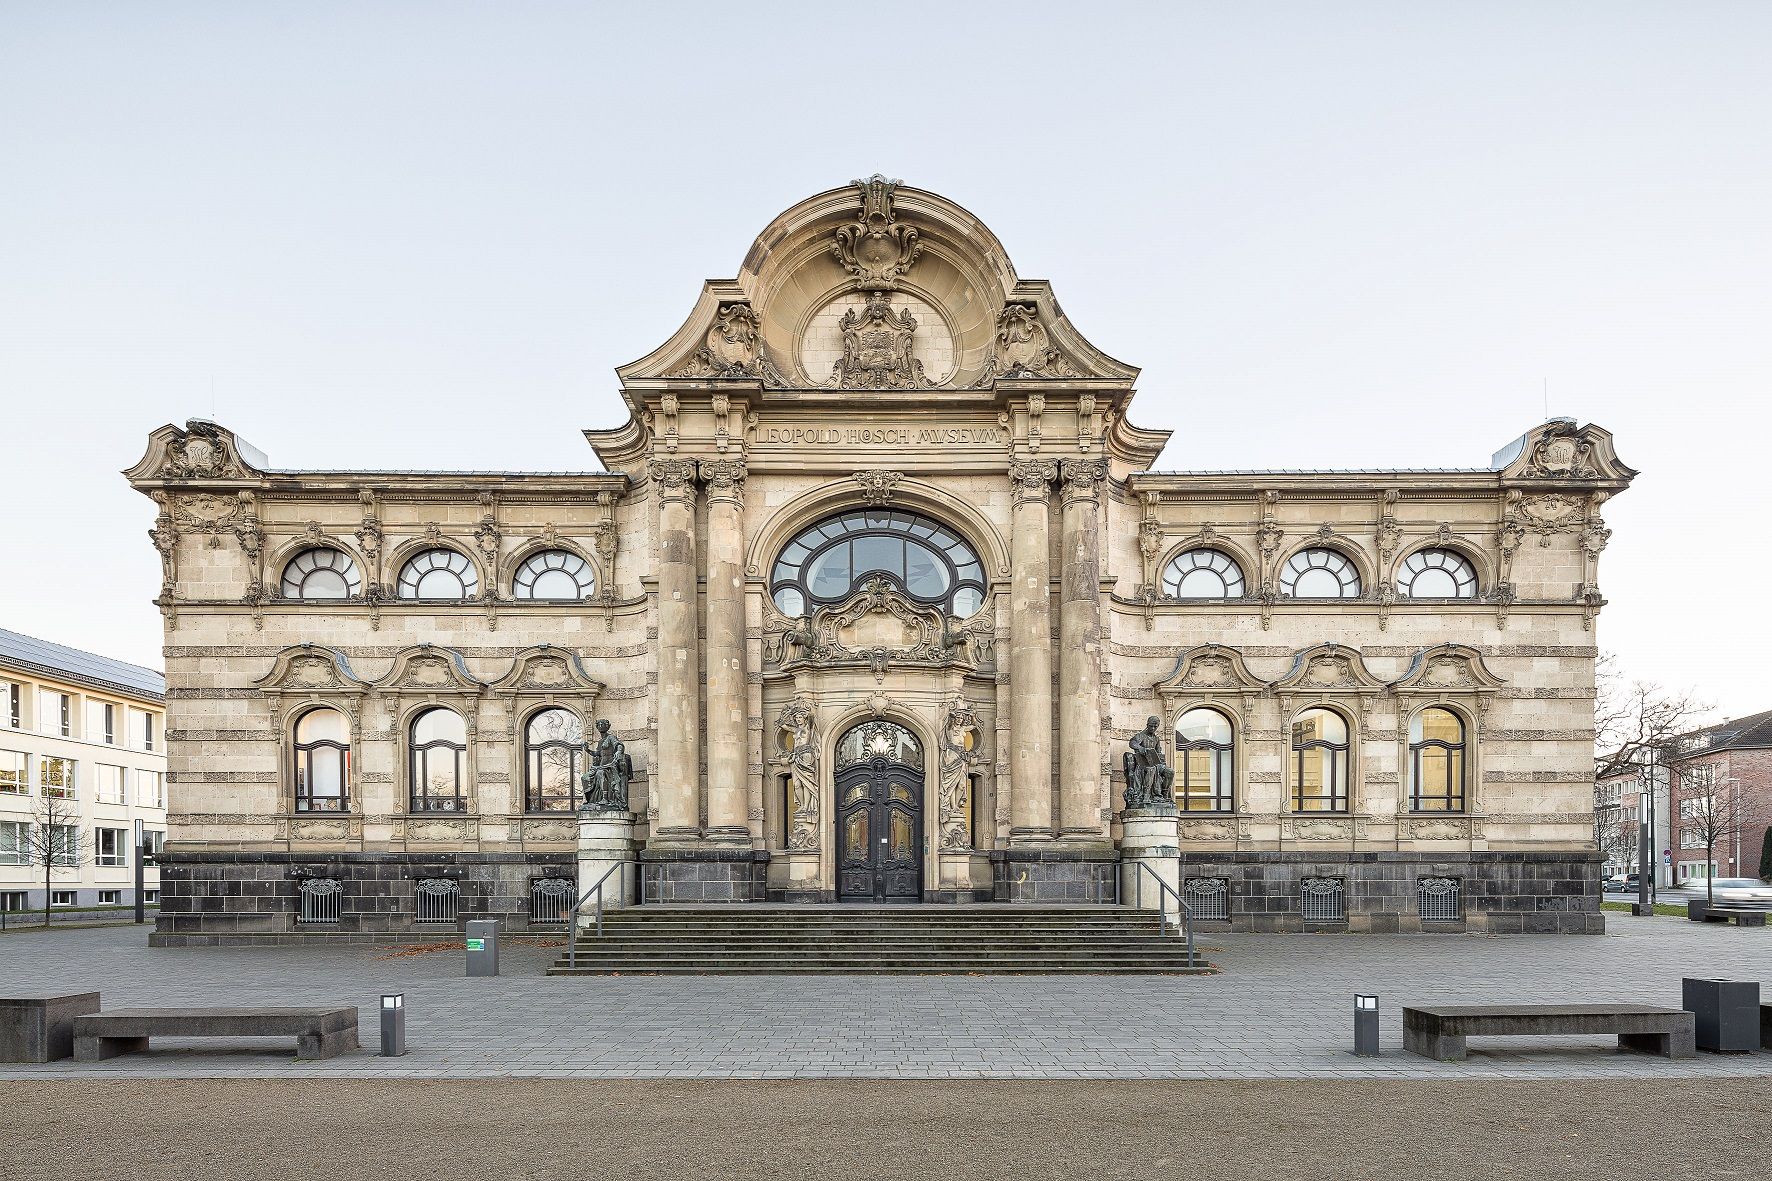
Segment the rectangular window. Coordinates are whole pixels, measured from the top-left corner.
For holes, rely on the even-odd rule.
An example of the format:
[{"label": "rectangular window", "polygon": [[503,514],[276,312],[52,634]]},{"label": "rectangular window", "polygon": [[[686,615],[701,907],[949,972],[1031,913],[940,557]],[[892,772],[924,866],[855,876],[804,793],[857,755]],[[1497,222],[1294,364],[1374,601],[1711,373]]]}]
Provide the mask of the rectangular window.
[{"label": "rectangular window", "polygon": [[51,756],[42,756],[39,765],[39,782],[44,796],[71,799],[76,797],[76,764],[74,760]]},{"label": "rectangular window", "polygon": [[152,889],[148,889],[143,891],[144,904],[156,907],[159,903],[160,891]]},{"label": "rectangular window", "polygon": [[28,863],[28,827],[26,822],[0,821],[0,865],[24,865]]},{"label": "rectangular window", "polygon": [[150,857],[157,859],[164,850],[165,840],[165,832],[161,830],[143,829],[141,836],[141,843]]},{"label": "rectangular window", "polygon": [[25,753],[0,749],[0,794],[29,795],[28,768],[28,761]]},{"label": "rectangular window", "polygon": [[23,687],[18,683],[8,681],[5,685],[6,693],[8,725],[14,730],[22,728],[23,722],[22,708],[23,704]]},{"label": "rectangular window", "polygon": [[26,909],[28,901],[26,891],[5,891],[0,893],[0,911],[21,912]]},{"label": "rectangular window", "polygon": [[51,893],[51,905],[55,907],[73,907],[77,905],[77,892],[73,890],[56,890]]},{"label": "rectangular window", "polygon": [[42,733],[57,733],[63,737],[72,737],[71,713],[72,700],[69,694],[40,688],[38,702],[38,731]]},{"label": "rectangular window", "polygon": [[59,867],[76,867],[80,864],[81,844],[79,827],[72,825],[50,825],[49,830],[49,845],[52,863]]},{"label": "rectangular window", "polygon": [[143,770],[138,769],[135,774],[137,785],[137,802],[139,806],[160,809],[164,809],[166,804],[163,773],[155,771]]},{"label": "rectangular window", "polygon": [[95,829],[94,864],[101,867],[121,867],[127,865],[126,845],[128,833],[125,829],[102,827]]},{"label": "rectangular window", "polygon": [[144,738],[143,749],[152,752],[155,748],[155,715],[147,712],[144,716]]},{"label": "rectangular window", "polygon": [[116,706],[111,703],[103,703],[102,708],[102,736],[104,743],[114,745],[116,736]]},{"label": "rectangular window", "polygon": [[123,902],[123,892],[119,890],[100,890],[98,894],[98,904],[102,906],[121,906]]},{"label": "rectangular window", "polygon": [[127,804],[125,788],[125,773],[123,768],[104,764],[95,764],[95,797],[97,802],[111,804]]},{"label": "rectangular window", "polygon": [[131,710],[132,743],[136,748],[146,751],[155,750],[155,716],[152,712]]}]

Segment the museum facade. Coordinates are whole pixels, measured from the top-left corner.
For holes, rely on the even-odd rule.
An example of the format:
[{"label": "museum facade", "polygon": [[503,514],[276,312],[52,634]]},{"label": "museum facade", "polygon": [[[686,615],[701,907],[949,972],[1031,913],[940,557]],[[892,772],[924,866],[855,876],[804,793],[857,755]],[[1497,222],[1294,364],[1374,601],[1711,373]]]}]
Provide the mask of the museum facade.
[{"label": "museum facade", "polygon": [[283,470],[217,423],[159,428],[127,478],[158,505],[172,788],[158,941],[408,934],[479,916],[539,926],[577,889],[581,793],[599,718],[624,745],[639,902],[1117,902],[1130,821],[1200,920],[1250,929],[1600,931],[1593,825],[1592,704],[1604,503],[1633,479],[1602,428],[1557,419],[1535,427],[1480,468],[1181,473],[1152,470],[1170,434],[1131,422],[1136,370],[1096,350],[1064,316],[1047,282],[1018,278],[1002,246],[977,218],[941,196],[876,177],[799,202],[758,236],[735,279],[708,282],[685,324],[655,352],[618,370],[627,421],[584,433],[606,471],[573,474]]}]

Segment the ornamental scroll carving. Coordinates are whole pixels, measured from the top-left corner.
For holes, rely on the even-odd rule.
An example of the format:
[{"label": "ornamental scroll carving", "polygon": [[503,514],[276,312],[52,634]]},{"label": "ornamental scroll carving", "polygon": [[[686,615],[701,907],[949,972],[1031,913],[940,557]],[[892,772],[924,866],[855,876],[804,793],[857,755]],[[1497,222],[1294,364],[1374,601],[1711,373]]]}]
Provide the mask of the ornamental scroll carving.
[{"label": "ornamental scroll carving", "polygon": [[841,389],[925,389],[936,385],[925,374],[922,362],[912,355],[913,338],[919,324],[908,308],[893,309],[886,291],[871,290],[862,309],[847,309],[838,324],[842,353],[833,367],[828,386]]},{"label": "ornamental scroll carving", "polygon": [[245,473],[237,457],[233,455],[220,428],[214,424],[200,420],[189,420],[184,435],[175,438],[167,445],[165,461],[159,474],[167,478],[209,479],[241,477]]},{"label": "ornamental scroll carving", "polygon": [[699,471],[710,498],[728,499],[743,503],[744,482],[747,474],[746,462],[736,459],[704,460],[700,462]]},{"label": "ornamental scroll carving", "polygon": [[816,851],[819,846],[820,822],[819,755],[815,716],[811,703],[804,698],[797,698],[783,709],[777,720],[780,747],[777,762],[790,768],[792,791],[792,808],[789,818],[788,849],[795,852]]},{"label": "ornamental scroll carving", "polygon": [[1030,379],[1083,379],[1091,376],[1081,370],[1054,345],[1040,321],[1037,307],[1031,303],[1005,303],[998,317],[994,346],[980,377],[974,384],[977,388],[987,387],[997,379],[1021,380]]},{"label": "ornamental scroll carving", "polygon": [[682,366],[667,375],[674,378],[721,379],[762,379],[766,377],[768,367],[765,359],[758,317],[749,304],[729,303],[721,306],[701,348]]},{"label": "ornamental scroll carving", "polygon": [[1551,423],[1539,430],[1531,446],[1527,465],[1523,474],[1529,478],[1575,479],[1592,479],[1600,476],[1593,463],[1593,444],[1569,423]]},{"label": "ornamental scroll carving", "polygon": [[943,729],[940,753],[940,781],[938,787],[938,824],[941,851],[962,851],[971,847],[969,770],[979,761],[980,729],[974,708],[962,699],[957,699],[948,706]]},{"label": "ornamental scroll carving", "polygon": [[791,623],[787,630],[779,632],[769,655],[779,654],[779,668],[864,666],[872,670],[878,683],[888,667],[906,666],[930,668],[975,667],[972,638],[966,631],[954,628],[941,611],[912,601],[884,578],[870,577],[858,592],[840,604],[817,608],[810,617]]},{"label": "ornamental scroll carving", "polygon": [[897,220],[893,206],[895,191],[900,182],[877,173],[867,179],[854,181],[861,198],[860,218],[835,230],[831,254],[850,275],[855,289],[889,290],[895,287],[921,253],[922,247],[917,229]]},{"label": "ornamental scroll carving", "polygon": [[1058,463],[1051,460],[1021,460],[1010,464],[1009,475],[1014,487],[1014,498],[1018,501],[1031,500],[1050,501],[1051,484],[1058,478]]},{"label": "ornamental scroll carving", "polygon": [[648,464],[648,473],[662,495],[669,496],[693,495],[696,470],[693,460],[666,458],[651,460]]},{"label": "ornamental scroll carving", "polygon": [[854,473],[854,478],[863,491],[864,503],[874,507],[888,504],[893,498],[897,484],[903,479],[903,472],[885,469],[871,469]]},{"label": "ornamental scroll carving", "polygon": [[1061,462],[1062,500],[1069,501],[1075,499],[1097,499],[1102,486],[1108,478],[1108,465],[1103,459],[1068,459]]}]

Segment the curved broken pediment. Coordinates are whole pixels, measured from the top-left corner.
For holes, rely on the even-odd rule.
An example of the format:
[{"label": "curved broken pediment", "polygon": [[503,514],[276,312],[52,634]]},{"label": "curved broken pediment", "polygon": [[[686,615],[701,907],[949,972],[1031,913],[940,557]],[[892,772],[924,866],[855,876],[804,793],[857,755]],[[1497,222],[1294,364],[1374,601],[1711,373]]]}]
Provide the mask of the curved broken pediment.
[{"label": "curved broken pediment", "polygon": [[1359,650],[1331,642],[1312,646],[1297,653],[1289,670],[1271,684],[1271,688],[1277,692],[1382,693],[1388,687],[1368,671]]},{"label": "curved broken pediment", "polygon": [[1266,688],[1268,683],[1249,672],[1240,650],[1213,643],[1193,647],[1181,653],[1170,675],[1154,687],[1163,695],[1193,694],[1256,693]]},{"label": "curved broken pediment", "polygon": [[148,447],[141,460],[122,473],[133,482],[160,480],[216,481],[258,479],[270,465],[267,457],[226,428],[207,420],[191,419],[183,429],[170,424],[160,427],[150,434]]},{"label": "curved broken pediment", "polygon": [[514,657],[511,669],[490,686],[496,692],[588,695],[594,697],[602,693],[605,686],[589,675],[575,651],[549,644],[543,644],[525,650]]},{"label": "curved broken pediment", "polygon": [[1610,431],[1592,424],[1581,426],[1571,419],[1555,419],[1542,424],[1496,454],[1491,463],[1504,480],[1627,482],[1639,473],[1618,460]]},{"label": "curved broken pediment", "polygon": [[489,686],[469,670],[462,655],[453,649],[428,643],[423,643],[402,649],[395,654],[389,670],[373,684],[378,691],[442,692],[462,692],[478,694]]},{"label": "curved broken pediment", "polygon": [[1488,668],[1480,652],[1466,645],[1447,643],[1424,649],[1416,654],[1401,676],[1389,684],[1394,691],[1405,693],[1493,693],[1507,683]]},{"label": "curved broken pediment", "polygon": [[356,674],[345,654],[332,648],[311,644],[302,644],[285,649],[275,657],[271,670],[254,684],[261,691],[275,693],[348,692],[365,692],[372,686]]}]

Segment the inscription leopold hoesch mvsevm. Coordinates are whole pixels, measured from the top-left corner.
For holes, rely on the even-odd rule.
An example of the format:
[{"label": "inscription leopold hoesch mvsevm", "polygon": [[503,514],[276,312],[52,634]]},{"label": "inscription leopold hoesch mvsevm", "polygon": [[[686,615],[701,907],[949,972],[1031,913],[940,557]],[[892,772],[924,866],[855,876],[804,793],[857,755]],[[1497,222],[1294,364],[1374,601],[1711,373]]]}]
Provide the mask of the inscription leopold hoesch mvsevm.
[{"label": "inscription leopold hoesch mvsevm", "polygon": [[757,433],[757,443],[807,447],[877,446],[911,449],[948,444],[1001,444],[1002,433],[999,427],[893,427],[860,426],[856,427],[763,427]]}]

